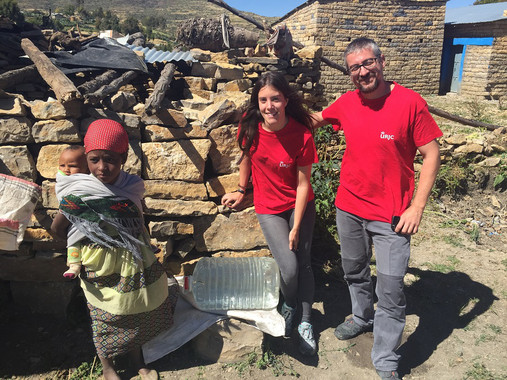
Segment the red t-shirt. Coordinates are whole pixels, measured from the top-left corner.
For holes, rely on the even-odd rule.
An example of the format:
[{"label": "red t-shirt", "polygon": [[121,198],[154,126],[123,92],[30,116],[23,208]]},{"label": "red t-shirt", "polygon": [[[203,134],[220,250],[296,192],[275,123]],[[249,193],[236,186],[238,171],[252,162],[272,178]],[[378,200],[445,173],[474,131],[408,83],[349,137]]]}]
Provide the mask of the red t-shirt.
[{"label": "red t-shirt", "polygon": [[346,148],[342,162],[339,185],[335,204],[339,209],[369,220],[390,222],[392,217],[401,215],[410,205],[414,190],[414,171],[413,162],[418,148],[443,135],[438,126],[430,114],[426,102],[417,93],[394,82],[394,88],[390,93],[380,98],[372,100],[364,99],[358,90],[347,92],[322,112],[323,118],[333,124],[335,130],[344,130],[346,142]]},{"label": "red t-shirt", "polygon": [[[296,193],[298,181],[298,167],[307,166],[319,162],[313,137],[310,131],[303,125],[289,117],[289,122],[284,128],[276,132],[270,132],[263,129],[259,122],[258,129],[258,136],[254,141],[251,150],[252,176],[254,191],[254,203],[256,212],[260,214],[273,214],[280,213],[295,207]],[[314,199],[314,191],[310,188],[308,201]]]}]

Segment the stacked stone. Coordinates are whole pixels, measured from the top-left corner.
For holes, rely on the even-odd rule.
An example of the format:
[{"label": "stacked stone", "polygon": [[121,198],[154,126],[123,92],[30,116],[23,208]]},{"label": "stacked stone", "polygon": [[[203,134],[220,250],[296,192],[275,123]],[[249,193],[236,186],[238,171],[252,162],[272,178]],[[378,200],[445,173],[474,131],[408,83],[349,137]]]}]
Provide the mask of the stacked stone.
[{"label": "stacked stone", "polygon": [[[307,46],[323,46],[323,56],[342,65],[344,51],[349,42],[358,37],[369,37],[375,39],[386,58],[386,77],[423,94],[434,94],[438,92],[439,84],[441,55],[444,33],[445,1],[392,1],[388,0],[376,1],[339,1],[307,2],[280,20],[288,26],[295,40]],[[349,79],[337,70],[322,64],[322,75],[320,84],[324,86],[326,98],[330,101],[346,91],[353,89]]]},{"label": "stacked stone", "polygon": [[464,134],[447,134],[440,139],[441,149],[441,158],[444,165],[461,160],[466,159],[472,162],[474,178],[470,178],[470,183],[482,189],[487,188],[494,188],[493,183],[496,175],[501,173],[503,162],[501,156],[506,152],[507,142],[507,128],[503,127],[490,132],[479,131],[468,135]]},{"label": "stacked stone", "polygon": [[[124,86],[98,108],[79,103],[63,105],[55,100],[26,101],[22,96],[2,92],[0,100],[0,172],[36,182],[42,186],[43,197],[34,214],[19,250],[15,252],[0,252],[0,286],[9,289],[16,302],[30,306],[32,310],[62,314],[77,285],[76,281],[66,281],[62,275],[66,268],[66,244],[49,233],[52,218],[59,208],[54,189],[60,153],[70,144],[81,144],[89,124],[99,118],[112,118],[122,123],[128,132],[130,145],[125,171],[143,177],[145,184],[145,216],[153,241],[161,250],[160,257],[175,275],[190,274],[196,261],[202,256],[265,256],[270,254],[256,218],[250,194],[248,207],[241,212],[232,212],[220,205],[221,195],[237,189],[239,179],[237,162],[241,155],[236,139],[239,120],[249,101],[251,88],[261,73],[268,70],[282,71],[313,109],[321,100],[318,85],[318,49],[314,49],[317,55],[307,51],[304,55],[312,58],[293,58],[290,63],[270,57],[248,57],[240,50],[221,53],[194,52],[200,61],[193,64],[189,76],[177,70],[161,111],[149,117],[144,111],[144,101],[135,85]],[[143,86],[153,88],[152,81]]]}]

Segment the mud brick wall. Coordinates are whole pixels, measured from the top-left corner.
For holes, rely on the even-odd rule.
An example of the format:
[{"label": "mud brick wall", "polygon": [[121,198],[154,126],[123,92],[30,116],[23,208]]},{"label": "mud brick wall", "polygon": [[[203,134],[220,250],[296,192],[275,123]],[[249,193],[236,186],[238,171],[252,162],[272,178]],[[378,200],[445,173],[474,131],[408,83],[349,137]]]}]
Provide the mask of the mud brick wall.
[{"label": "mud brick wall", "polygon": [[[438,92],[441,56],[444,32],[445,1],[366,1],[362,0],[348,1],[341,0],[335,1],[324,0],[317,2],[308,2],[297,8],[280,21],[289,27],[294,39],[305,45],[317,45],[323,47],[323,56],[343,65],[343,53],[349,42],[356,38],[364,36],[372,38],[377,42],[386,58],[386,77],[423,94],[433,94]],[[337,70],[322,64],[321,84],[325,87],[325,96],[330,100],[352,88],[349,78]]]},{"label": "mud brick wall", "polygon": [[[465,60],[464,64],[461,90],[460,94],[465,95],[475,95],[482,94],[491,99],[495,99],[504,100],[507,96],[507,19],[487,23],[471,24],[447,25],[445,31],[446,37],[453,38],[471,38],[494,37],[493,45],[488,47],[474,46],[467,46]],[[474,77],[481,71],[483,73],[480,78],[480,82]]]},{"label": "mud brick wall", "polygon": [[464,61],[461,85],[459,92],[463,95],[487,97],[489,96],[488,85],[489,69],[492,51],[492,46],[477,46],[469,45],[466,49],[466,53]]}]

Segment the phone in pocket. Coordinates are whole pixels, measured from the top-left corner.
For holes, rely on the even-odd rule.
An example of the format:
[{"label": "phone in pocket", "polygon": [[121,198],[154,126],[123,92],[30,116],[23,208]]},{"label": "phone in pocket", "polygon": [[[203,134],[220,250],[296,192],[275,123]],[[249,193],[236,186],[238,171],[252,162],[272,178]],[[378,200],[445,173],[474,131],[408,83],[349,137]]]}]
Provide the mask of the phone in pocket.
[{"label": "phone in pocket", "polygon": [[394,232],[396,228],[396,227],[400,220],[400,216],[393,216],[391,222],[391,228]]}]

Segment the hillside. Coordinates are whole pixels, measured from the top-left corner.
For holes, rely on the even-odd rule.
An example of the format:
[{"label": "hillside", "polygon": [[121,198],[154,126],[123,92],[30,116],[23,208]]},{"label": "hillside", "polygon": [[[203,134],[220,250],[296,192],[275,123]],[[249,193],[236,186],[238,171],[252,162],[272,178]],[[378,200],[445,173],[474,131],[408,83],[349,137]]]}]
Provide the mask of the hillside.
[{"label": "hillside", "polygon": [[[229,16],[233,25],[242,27],[251,30],[259,31],[250,23],[234,15],[230,12],[220,7],[205,0],[140,0],[134,2],[130,0],[110,0],[106,2],[101,0],[84,0],[84,7],[89,13],[101,7],[105,10],[111,10],[121,18],[131,15],[139,19],[149,15],[163,16],[167,21],[167,32],[172,36],[176,35],[176,31],[182,21],[195,17],[216,18],[225,13]],[[69,4],[75,4],[75,1],[69,0],[45,0],[41,1],[33,0],[18,0],[18,4],[21,10],[25,10],[38,9],[47,13],[50,9],[55,12]],[[248,12],[244,13],[260,22],[264,19],[268,25],[273,22],[278,18],[261,16]]]}]

